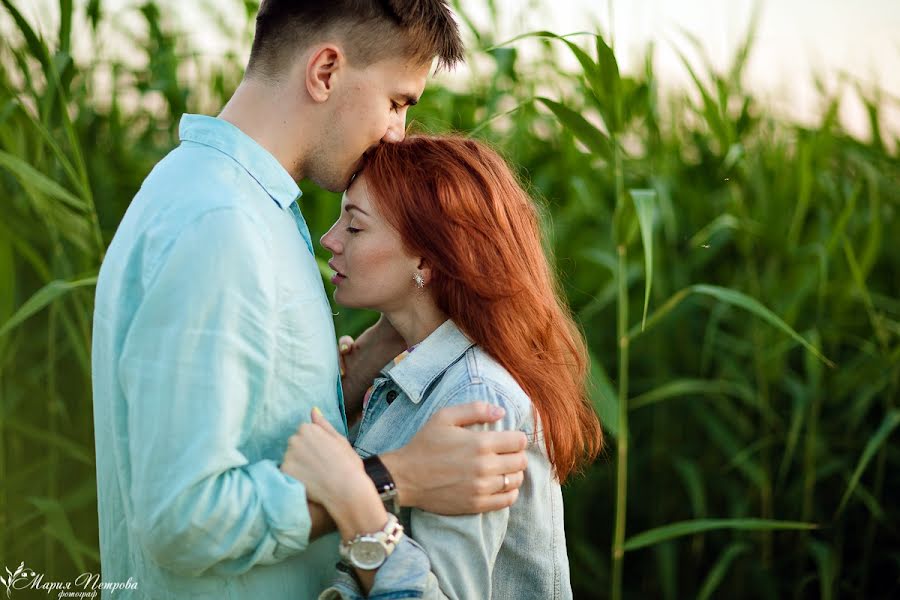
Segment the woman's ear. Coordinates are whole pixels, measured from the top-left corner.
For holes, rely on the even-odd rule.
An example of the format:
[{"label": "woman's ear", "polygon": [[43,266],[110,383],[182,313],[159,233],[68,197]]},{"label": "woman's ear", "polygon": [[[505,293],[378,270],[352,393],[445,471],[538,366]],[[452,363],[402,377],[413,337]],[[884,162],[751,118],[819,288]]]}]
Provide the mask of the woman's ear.
[{"label": "woman's ear", "polygon": [[424,280],[426,286],[430,284],[432,279],[432,271],[430,267],[425,259],[419,259],[418,270],[421,274]]},{"label": "woman's ear", "polygon": [[333,91],[338,74],[345,62],[343,53],[338,46],[331,44],[325,44],[314,49],[306,65],[305,78],[306,89],[313,101],[320,103],[327,101]]}]

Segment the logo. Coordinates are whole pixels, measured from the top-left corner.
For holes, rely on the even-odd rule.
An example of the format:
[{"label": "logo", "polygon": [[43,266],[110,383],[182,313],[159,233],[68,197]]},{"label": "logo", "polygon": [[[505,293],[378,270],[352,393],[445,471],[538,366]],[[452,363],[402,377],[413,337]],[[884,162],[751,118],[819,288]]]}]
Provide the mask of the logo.
[{"label": "logo", "polygon": [[7,597],[11,597],[11,589],[22,589],[16,585],[16,584],[36,575],[35,572],[25,567],[24,560],[18,567],[14,573],[9,571],[9,567],[5,568],[7,575],[6,579],[0,575],[0,583],[6,586],[6,591]]},{"label": "logo", "polygon": [[0,584],[6,587],[7,598],[12,598],[13,590],[43,590],[49,595],[55,593],[57,598],[97,598],[100,590],[106,590],[112,593],[121,590],[138,590],[138,583],[130,577],[126,582],[109,582],[101,581],[99,574],[91,573],[82,573],[73,581],[44,581],[44,574],[38,574],[33,570],[26,567],[23,561],[13,573],[6,567],[6,577],[0,576]]}]

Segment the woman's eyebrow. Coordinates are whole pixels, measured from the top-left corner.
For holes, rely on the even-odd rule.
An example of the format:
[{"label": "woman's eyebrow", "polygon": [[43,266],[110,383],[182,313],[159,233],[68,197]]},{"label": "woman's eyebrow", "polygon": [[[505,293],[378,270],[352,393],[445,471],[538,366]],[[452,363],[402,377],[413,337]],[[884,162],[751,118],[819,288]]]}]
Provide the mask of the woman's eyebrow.
[{"label": "woman's eyebrow", "polygon": [[352,210],[356,210],[363,214],[369,217],[368,213],[357,206],[353,204],[347,204],[345,205],[344,210],[348,212]]}]

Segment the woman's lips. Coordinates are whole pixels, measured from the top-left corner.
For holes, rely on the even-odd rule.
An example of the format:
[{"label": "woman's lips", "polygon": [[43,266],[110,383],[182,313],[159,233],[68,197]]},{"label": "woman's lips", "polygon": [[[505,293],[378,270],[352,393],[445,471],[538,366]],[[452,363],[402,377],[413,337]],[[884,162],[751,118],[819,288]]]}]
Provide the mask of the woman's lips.
[{"label": "woman's lips", "polygon": [[331,279],[332,284],[336,285],[347,278],[339,271],[338,271],[330,260],[327,265],[335,272]]}]

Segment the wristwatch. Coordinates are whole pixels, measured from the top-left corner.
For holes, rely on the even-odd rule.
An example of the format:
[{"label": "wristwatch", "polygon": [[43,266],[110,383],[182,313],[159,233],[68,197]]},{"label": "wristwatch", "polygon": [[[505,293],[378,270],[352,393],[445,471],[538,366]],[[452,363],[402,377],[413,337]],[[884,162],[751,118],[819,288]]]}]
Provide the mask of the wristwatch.
[{"label": "wristwatch", "polygon": [[381,530],[374,533],[357,535],[354,539],[340,543],[339,552],[342,560],[361,570],[373,570],[379,568],[391,554],[403,536],[403,528],[395,515],[389,513],[387,523]]},{"label": "wristwatch", "polygon": [[377,455],[373,455],[363,460],[365,471],[373,482],[386,509],[389,513],[398,514],[400,509],[398,495],[395,483],[389,472],[383,463]]}]

